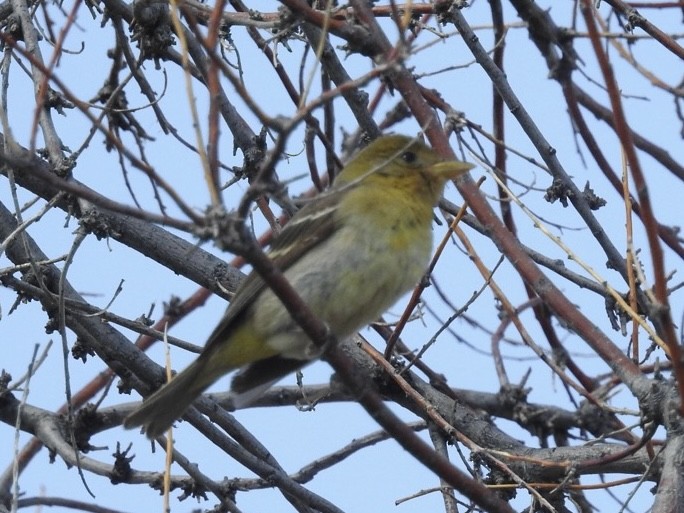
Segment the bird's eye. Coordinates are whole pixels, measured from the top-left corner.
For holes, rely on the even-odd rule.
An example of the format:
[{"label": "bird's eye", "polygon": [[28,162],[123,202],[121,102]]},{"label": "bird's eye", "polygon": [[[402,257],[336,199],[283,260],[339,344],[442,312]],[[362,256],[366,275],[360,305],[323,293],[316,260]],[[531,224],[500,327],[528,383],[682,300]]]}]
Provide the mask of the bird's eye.
[{"label": "bird's eye", "polygon": [[411,151],[406,151],[401,155],[402,161],[403,159],[406,163],[411,164],[415,163],[417,159],[417,156],[415,152]]}]

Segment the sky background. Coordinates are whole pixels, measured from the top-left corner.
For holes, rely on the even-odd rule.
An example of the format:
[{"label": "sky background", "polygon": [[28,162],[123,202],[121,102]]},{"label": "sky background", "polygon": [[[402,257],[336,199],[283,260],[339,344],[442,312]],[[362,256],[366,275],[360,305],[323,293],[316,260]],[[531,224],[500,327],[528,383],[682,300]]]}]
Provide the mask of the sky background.
[{"label": "sky background", "polygon": [[[559,88],[547,78],[548,72],[523,28],[512,27],[507,36],[506,72],[511,85],[581,189],[586,181],[610,202],[596,214],[618,248],[624,248],[624,207],[594,166],[583,165]],[[356,454],[339,465],[320,473],[308,486],[347,511],[397,511],[409,513],[442,510],[443,502],[436,492],[395,506],[395,501],[437,485],[436,479],[390,440]],[[123,280],[123,289],[110,308],[119,315],[135,319],[155,305],[154,319],[173,295],[184,299],[199,287],[114,241],[86,238],[68,275],[72,285],[93,303],[105,306]],[[322,404],[306,414],[293,408],[251,409],[235,413],[239,421],[257,436],[289,472],[379,428],[356,404]],[[16,296],[0,287],[0,365],[17,377],[26,369],[37,344],[42,352],[49,340],[53,343],[46,361],[31,381],[28,403],[53,410],[64,402],[64,364],[58,335],[44,333],[45,316],[36,302],[7,315]],[[497,392],[499,387],[490,353],[490,337],[467,320],[474,319],[493,330],[499,322],[490,291],[485,292],[423,358],[438,371],[448,367],[450,386]],[[425,78],[423,84],[449,94],[447,99],[470,119],[491,130],[491,84],[456,36],[414,55],[407,64],[424,74],[459,65],[464,67]],[[144,486],[112,486],[106,479],[87,474],[86,479],[96,498],[89,498],[77,474],[60,460],[50,465],[44,449],[19,480],[25,495],[67,496],[125,511],[161,510],[161,497]],[[658,142],[681,162],[684,157],[681,135],[670,96],[655,93],[647,81],[612,54],[631,124],[646,135],[658,134]],[[63,56],[56,71],[75,95],[86,100],[95,96],[111,64],[101,58],[113,42],[84,9],[79,10],[77,29],[72,30],[64,47],[83,53]],[[197,155],[182,149],[152,123],[150,111],[137,112],[156,141],[144,148],[150,160],[199,212],[209,203]],[[275,82],[277,78],[241,29],[232,30],[250,94],[273,115],[291,116],[296,109]],[[543,202],[535,190],[522,198],[543,218],[566,227],[556,232],[608,281],[623,285],[614,273],[605,269],[605,255],[586,243],[586,232],[573,210]],[[73,171],[77,179],[126,203],[131,203],[116,157],[105,152],[98,134]],[[532,368],[528,383],[532,390],[530,402],[554,404],[567,399],[558,380],[523,347],[505,344],[511,381],[516,383]],[[162,63],[162,71],[149,62],[144,65],[158,93],[166,89],[160,106],[187,140],[194,141],[184,80],[176,67]],[[458,244],[450,245],[436,270],[436,280],[458,307],[464,306],[483,282]],[[214,449],[183,422],[175,432],[178,449],[200,460],[200,469],[214,477],[245,477],[250,472]],[[683,188],[650,159],[641,158],[660,222],[669,225],[681,224]],[[163,452],[151,454],[149,445],[138,433],[119,429],[94,436],[90,443],[103,448],[89,456],[110,462],[115,440],[135,454],[135,469],[162,470]],[[16,67],[8,90],[9,115],[16,140],[28,144],[33,114],[22,105],[33,105],[31,81]],[[53,210],[29,233],[50,256],[68,253],[77,224],[72,220],[64,230],[65,215]],[[225,301],[215,297],[172,329],[173,336],[201,345],[224,312]],[[676,85],[681,79],[682,63],[651,42],[639,42],[632,49],[641,62],[650,64],[665,82]],[[558,286],[591,318],[625,348],[628,340],[608,328],[603,301],[555,278]],[[550,256],[573,263],[516,208],[516,218],[522,242]],[[71,151],[81,147],[90,125],[76,109],[54,120]],[[237,505],[245,512],[291,510],[276,491],[240,493]],[[522,182],[543,189],[551,185],[548,175],[519,158],[508,156],[509,173]],[[306,172],[299,131],[291,137],[288,149],[292,156],[277,167],[281,179],[300,177]],[[99,360],[90,357],[85,364],[68,359],[72,390],[78,390],[105,367]],[[440,324],[427,312],[423,320],[410,323],[404,336],[416,348],[431,338]],[[590,373],[606,368],[579,339],[559,330],[571,351]],[[525,301],[524,289],[505,261],[494,277],[513,301]],[[516,150],[540,160],[511,115],[507,115],[507,140]],[[620,151],[614,135],[599,123],[593,130],[613,165],[619,169]],[[151,205],[153,200],[148,179],[132,168],[127,175],[142,204]],[[0,423],[0,469],[12,461],[14,429]],[[304,45],[292,42],[293,53],[279,46],[278,59],[296,77]],[[500,255],[490,241],[467,229],[488,267],[494,267]],[[489,3],[477,0],[464,13],[473,27],[488,24]],[[316,363],[305,370],[307,383],[326,382],[331,372],[328,364]],[[241,166],[242,155],[231,156],[231,137],[224,126],[220,159],[228,165]],[[638,490],[631,504],[633,511],[646,511],[651,500],[650,483]],[[353,131],[356,124],[341,100],[335,101],[338,126]],[[444,318],[452,312],[431,288],[425,294],[426,303]],[[200,504],[191,499],[181,503],[171,500],[174,513],[211,508],[212,501]],[[681,19],[676,23],[658,11],[643,12],[654,23],[681,31]],[[368,71],[368,60],[351,55],[343,64],[357,76]],[[606,493],[589,495],[599,511],[615,511],[618,507]],[[173,366],[179,370],[193,359],[186,352],[172,349]],[[143,107],[146,102],[132,83],[127,90],[130,107]],[[194,93],[202,120],[206,119],[207,97],[197,85]],[[645,236],[639,225],[635,240],[650,271]],[[226,193],[227,204],[234,204],[247,187],[241,182]],[[506,421],[496,423],[516,437],[528,440],[528,434]],[[120,396],[113,391],[103,400],[107,406],[140,398]],[[558,10],[571,10],[572,1],[546,2],[555,17]],[[0,202],[12,205],[7,179],[0,181]],[[681,293],[671,297],[675,320],[684,312]],[[589,78],[601,81],[593,59],[582,64]],[[413,135],[420,129],[412,122],[405,122],[392,130]],[[297,179],[289,187],[293,195],[310,187],[307,179]],[[376,121],[399,100],[397,95],[382,102]],[[513,505],[520,510],[529,503],[528,493],[521,491]],[[478,32],[485,47],[491,49],[491,29]],[[598,85],[585,85],[604,104],[606,96]],[[160,343],[148,353],[158,362],[164,361]],[[682,264],[669,252],[665,257],[671,271]],[[461,198],[451,184],[446,197],[460,205]],[[401,313],[405,298],[386,315],[392,320]],[[489,177],[482,189],[487,194],[495,194],[495,182]],[[579,52],[589,57],[586,40],[576,42]],[[267,225],[255,217],[255,233],[261,234]],[[507,7],[506,22],[519,23],[517,16]],[[423,33],[418,47],[437,38]],[[208,243],[202,248],[231,260]],[[365,88],[372,96],[379,86],[376,80]],[[229,381],[225,378],[211,390],[225,390]],[[394,408],[405,420],[417,420],[407,412]],[[361,333],[382,348],[369,329]],[[245,116],[256,132],[260,126],[256,119]],[[471,173],[476,179],[487,171],[479,167]],[[445,228],[435,227],[435,239],[441,239]],[[313,59],[309,55],[305,75],[313,69]],[[625,396],[624,405],[633,407],[630,394]],[[22,432],[19,447],[31,438]],[[19,190],[21,203],[31,197]],[[3,255],[0,268],[11,265]],[[623,404],[619,394],[612,404]],[[136,335],[121,329],[133,341]],[[247,112],[235,97],[240,112]],[[294,376],[284,382],[293,386]],[[316,78],[312,98],[319,86]]]}]

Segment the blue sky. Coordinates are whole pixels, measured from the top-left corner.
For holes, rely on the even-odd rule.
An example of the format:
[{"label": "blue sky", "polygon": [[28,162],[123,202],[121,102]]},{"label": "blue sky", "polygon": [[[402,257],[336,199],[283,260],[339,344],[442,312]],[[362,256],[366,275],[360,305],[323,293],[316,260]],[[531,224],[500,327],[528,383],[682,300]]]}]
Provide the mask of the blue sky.
[{"label": "blue sky", "polygon": [[[507,37],[506,70],[510,83],[581,189],[587,180],[610,203],[596,214],[619,249],[624,247],[624,207],[593,164],[583,166],[558,86],[550,80],[525,29],[512,27]],[[320,473],[309,487],[348,511],[382,511],[421,512],[444,507],[436,492],[395,506],[394,501],[438,485],[435,479],[391,440],[356,454],[339,466]],[[88,237],[79,251],[68,278],[93,304],[106,305],[123,279],[123,289],[110,309],[120,315],[135,319],[155,304],[155,318],[171,296],[188,297],[198,286],[115,242]],[[378,428],[359,406],[331,404],[303,414],[294,408],[252,409],[235,413],[238,420],[259,437],[288,471],[292,471]],[[64,374],[59,337],[43,333],[45,317],[37,303],[26,305],[7,316],[15,295],[0,288],[0,350],[4,354],[2,366],[18,377],[26,368],[37,343],[42,350],[50,339],[54,343],[45,363],[31,381],[29,403],[52,410],[64,401]],[[491,84],[456,36],[409,59],[417,74],[459,65],[471,66],[425,78],[422,84],[439,89],[453,106],[489,131],[491,126]],[[124,511],[145,511],[162,506],[159,496],[144,486],[113,486],[104,478],[87,475],[87,483],[97,497],[90,500],[76,473],[59,461],[49,466],[45,449],[21,477],[20,487],[28,495],[66,495]],[[461,339],[446,332],[423,358],[437,370],[447,371],[451,386],[496,392],[499,387],[490,354],[490,337],[462,318],[452,326]],[[669,150],[681,162],[684,153],[671,98],[658,92],[612,53],[631,125]],[[108,71],[109,61],[103,62],[104,51],[113,45],[110,31],[101,31],[85,10],[79,11],[79,30],[71,31],[65,47],[77,50],[83,40],[84,54],[63,56],[57,71],[77,97],[92,99]],[[202,212],[209,202],[198,159],[153,125],[149,109],[137,113],[157,140],[144,148],[150,160],[192,207]],[[542,218],[567,228],[554,231],[608,281],[625,290],[615,273],[605,269],[605,257],[590,240],[574,211],[544,202],[535,190],[522,198]],[[237,27],[232,32],[241,57],[250,94],[273,115],[291,116],[296,110],[277,83],[275,75]],[[101,137],[97,135],[73,171],[77,179],[126,203],[131,203],[116,157],[103,151]],[[516,383],[532,368],[528,383],[533,390],[529,401],[571,407],[559,381],[524,348],[504,345],[511,380]],[[483,281],[457,244],[450,245],[434,276],[455,306],[464,306]],[[244,477],[248,472],[197,437],[185,422],[176,430],[177,446],[213,477]],[[682,186],[649,158],[641,158],[660,221],[669,225],[680,224]],[[99,434],[90,442],[107,448],[89,455],[108,462],[118,440],[123,448],[132,442],[137,469],[162,470],[162,452],[153,455],[141,435],[120,430]],[[184,79],[173,65],[161,64],[168,78],[161,106],[186,139],[194,142]],[[11,74],[9,115],[16,139],[27,144],[33,114],[22,105],[32,105],[32,86],[16,66]],[[51,256],[67,253],[73,241],[74,219],[65,229],[63,212],[52,212],[29,232]],[[172,335],[201,345],[224,311],[224,301],[214,298],[173,329]],[[681,80],[681,63],[652,42],[638,42],[632,49],[640,62],[653,66],[659,77],[672,85]],[[602,300],[554,277],[555,284],[623,348],[628,340],[609,329]],[[516,209],[521,241],[548,255],[576,265]],[[76,110],[54,119],[66,146],[75,150],[88,134],[87,120]],[[279,493],[267,491],[238,495],[241,511],[287,510]],[[521,159],[509,155],[508,171],[515,179],[542,189],[551,184],[548,175]],[[290,139],[291,158],[277,166],[280,179],[299,177],[306,168],[299,132]],[[490,290],[471,306],[465,314],[493,330],[500,322]],[[590,374],[608,370],[579,339],[558,328],[569,348]],[[408,326],[404,338],[420,348],[439,327],[434,317],[428,313]],[[505,261],[494,277],[516,305],[525,300],[523,286]],[[84,364],[70,359],[71,389],[78,390],[104,367],[92,357]],[[508,143],[523,154],[540,159],[510,114],[507,118]],[[592,125],[614,167],[620,169],[620,152],[615,136],[599,123]],[[143,205],[154,204],[148,179],[132,168],[127,175]],[[466,230],[488,266],[493,267],[500,256],[494,245],[471,230]],[[0,423],[0,467],[11,462],[14,430]],[[297,75],[303,44],[292,42],[293,54],[279,47],[278,57],[293,76]],[[487,23],[488,3],[479,1],[463,12],[473,26]],[[228,165],[240,166],[242,155],[233,156],[230,135],[223,126],[221,158]],[[306,369],[305,378],[310,383],[326,382],[331,368],[320,362]],[[426,291],[425,302],[443,317],[451,312],[432,287]],[[356,125],[342,101],[335,101],[338,125],[351,132]],[[164,74],[147,61],[144,69],[159,94],[165,88]],[[600,511],[615,511],[615,505],[605,492],[588,496]],[[649,278],[650,264],[645,236],[639,225],[635,237]],[[358,76],[369,70],[367,60],[351,55],[344,64]],[[651,497],[647,485],[638,492],[633,504],[635,511],[645,511]],[[666,29],[680,26],[659,12],[643,13]],[[212,501],[198,505],[191,500],[171,505],[178,512],[211,507]],[[207,98],[197,84],[194,93],[202,120],[206,120]],[[130,107],[141,107],[146,103],[133,84],[127,90]],[[234,204],[247,187],[241,182],[226,193],[227,204]],[[184,351],[172,350],[174,368],[182,368],[191,358]],[[528,434],[503,420],[499,424],[517,438],[528,439]],[[591,56],[582,67],[593,80],[601,80]],[[606,104],[606,93],[592,83],[583,84],[600,101]],[[306,190],[310,182],[300,178],[289,185],[293,194]],[[683,310],[681,294],[674,294],[672,306],[676,320]],[[104,405],[136,400],[110,392]],[[0,182],[0,200],[11,205],[7,180]],[[420,128],[407,121],[394,129],[412,135]],[[513,506],[519,509],[529,503],[527,492],[520,492]],[[399,99],[386,96],[376,120]],[[626,393],[615,398],[614,404],[635,407]],[[679,260],[667,252],[668,270],[682,268]],[[491,30],[479,31],[482,44],[491,48]],[[461,199],[453,186],[448,187],[446,198],[460,204]],[[161,344],[148,353],[158,362],[164,361]],[[400,301],[386,316],[395,320],[406,301]],[[555,14],[572,3],[546,2]],[[494,181],[489,176],[482,190],[487,194],[495,194]],[[260,234],[267,224],[255,215],[255,233]],[[578,50],[586,56],[587,40],[577,42]],[[377,80],[365,88],[372,96],[379,86]],[[382,347],[370,329],[361,333]],[[260,128],[254,117],[245,116],[256,132]],[[441,238],[444,228],[435,226],[435,239]],[[471,173],[476,178],[487,172],[480,167]],[[506,21],[520,21],[509,9]],[[395,407],[407,421],[415,417]],[[435,38],[425,33],[419,45]],[[202,249],[222,254],[207,243]],[[11,265],[3,255],[0,268]],[[234,94],[240,112],[247,111]],[[522,317],[531,326],[531,312]],[[225,390],[227,379],[214,389]],[[20,446],[30,438],[21,433]],[[311,55],[305,72],[312,70]]]}]

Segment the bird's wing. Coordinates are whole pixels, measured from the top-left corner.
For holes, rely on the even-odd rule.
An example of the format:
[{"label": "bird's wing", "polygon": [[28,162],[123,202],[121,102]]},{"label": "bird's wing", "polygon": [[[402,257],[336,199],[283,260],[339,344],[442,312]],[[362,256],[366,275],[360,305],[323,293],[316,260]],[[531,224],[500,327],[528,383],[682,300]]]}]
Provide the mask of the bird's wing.
[{"label": "bird's wing", "polygon": [[[274,240],[268,253],[274,264],[281,272],[285,271],[303,255],[330,237],[336,228],[336,217],[335,212],[340,191],[332,191],[318,197],[303,207],[285,226],[281,232]],[[266,286],[260,275],[253,270],[238,288],[224,316],[210,336],[205,347],[205,353],[214,344],[226,340],[228,331],[237,318],[241,316],[256,299]]]}]

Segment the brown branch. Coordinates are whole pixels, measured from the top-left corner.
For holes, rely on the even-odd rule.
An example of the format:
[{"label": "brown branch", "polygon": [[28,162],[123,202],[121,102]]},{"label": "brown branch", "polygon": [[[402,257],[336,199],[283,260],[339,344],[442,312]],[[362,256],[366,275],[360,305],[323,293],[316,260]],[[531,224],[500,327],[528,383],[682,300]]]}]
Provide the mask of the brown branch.
[{"label": "brown branch", "polygon": [[653,214],[650,197],[645,179],[636,153],[634,144],[622,106],[620,91],[615,79],[612,69],[602,46],[594,18],[593,5],[590,0],[582,0],[581,10],[590,34],[592,45],[602,71],[611,102],[617,132],[631,172],[641,207],[652,260],[655,283],[654,292],[657,303],[652,314],[660,335],[668,346],[674,365],[674,369],[680,389],[680,395],[683,399],[680,411],[684,412],[684,366],[680,356],[680,350],[672,319],[663,253],[658,236],[658,225]]}]

